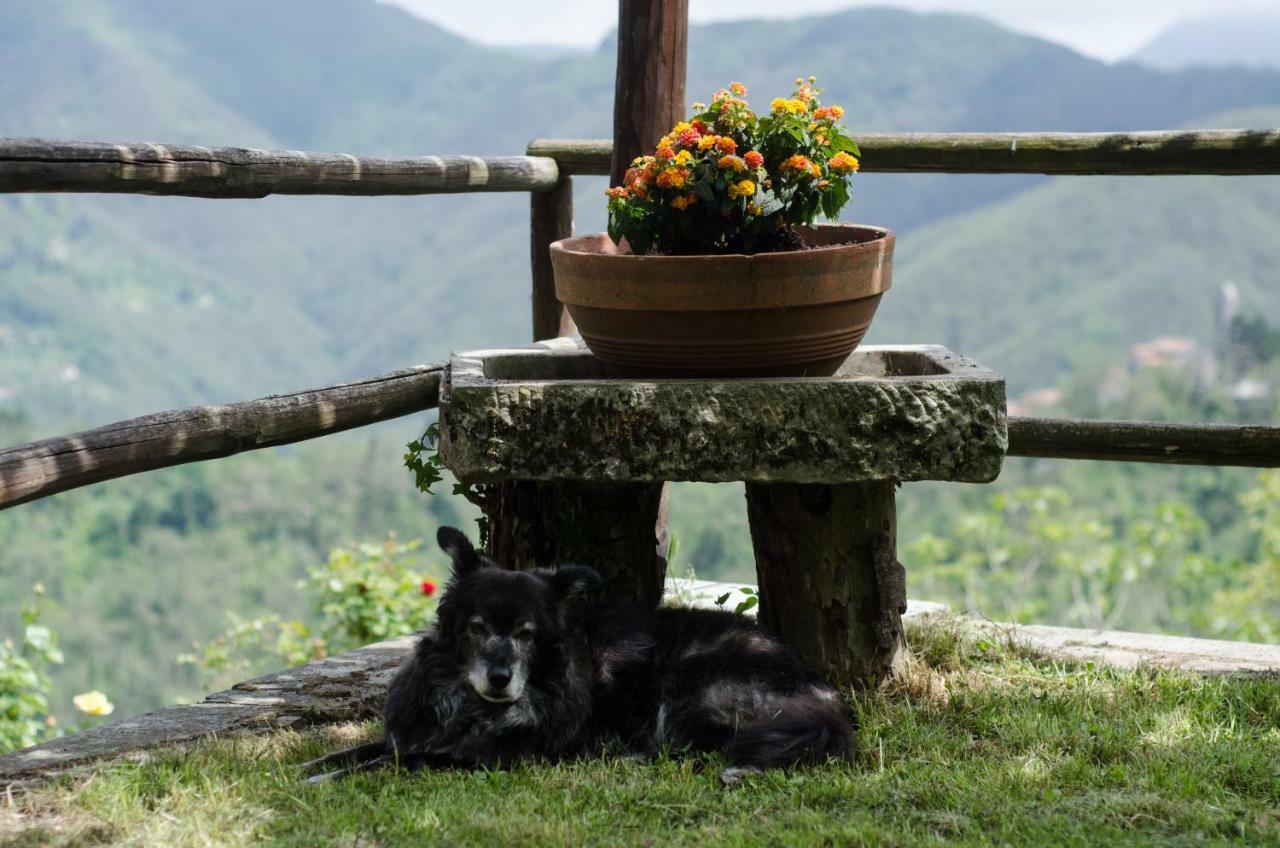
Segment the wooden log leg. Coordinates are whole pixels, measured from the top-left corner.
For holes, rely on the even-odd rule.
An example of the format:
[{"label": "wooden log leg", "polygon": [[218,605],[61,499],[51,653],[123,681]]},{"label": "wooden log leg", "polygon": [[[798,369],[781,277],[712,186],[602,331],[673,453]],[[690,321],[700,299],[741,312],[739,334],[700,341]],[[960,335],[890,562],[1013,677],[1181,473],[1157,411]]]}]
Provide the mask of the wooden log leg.
[{"label": "wooden log leg", "polygon": [[664,505],[663,484],[512,481],[496,485],[486,498],[484,508],[489,521],[489,555],[504,566],[525,569],[571,563],[592,566],[604,577],[606,598],[617,605],[655,607],[661,602],[666,569],[666,539],[658,536],[659,515]]},{"label": "wooden log leg", "polygon": [[786,642],[805,662],[836,684],[872,687],[898,670],[906,655],[901,616],[906,611],[905,572],[896,559],[896,526],[894,484],[886,480],[866,483],[832,485],[779,483],[746,485],[746,498],[760,591],[759,617],[762,623]]}]

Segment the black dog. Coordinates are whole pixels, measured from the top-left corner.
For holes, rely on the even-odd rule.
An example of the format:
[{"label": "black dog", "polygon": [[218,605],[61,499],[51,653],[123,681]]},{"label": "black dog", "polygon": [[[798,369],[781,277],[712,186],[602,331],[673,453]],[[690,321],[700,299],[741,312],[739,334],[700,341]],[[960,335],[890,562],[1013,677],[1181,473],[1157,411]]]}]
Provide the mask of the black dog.
[{"label": "black dog", "polygon": [[478,553],[460,530],[441,528],[437,541],[453,560],[453,576],[440,601],[436,628],[423,636],[389,686],[384,739],[307,763],[307,768],[342,767],[312,779],[318,781],[393,762],[403,767],[492,767],[526,759],[556,761],[582,754],[608,752],[650,756],[660,751],[722,751],[729,762],[726,782],[749,770],[849,757],[853,733],[838,692],[804,667],[779,641],[744,616],[727,612],[683,609],[623,610],[565,604],[568,599],[601,585],[599,576],[589,568],[568,565],[544,574],[504,570]]}]

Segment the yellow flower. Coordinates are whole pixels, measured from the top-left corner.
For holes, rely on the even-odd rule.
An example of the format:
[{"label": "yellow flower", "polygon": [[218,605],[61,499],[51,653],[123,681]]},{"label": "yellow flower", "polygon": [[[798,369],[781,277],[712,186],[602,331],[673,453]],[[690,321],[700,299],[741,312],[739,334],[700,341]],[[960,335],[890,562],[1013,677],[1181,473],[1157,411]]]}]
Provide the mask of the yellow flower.
[{"label": "yellow flower", "polygon": [[675,156],[673,160],[674,164],[682,167],[688,165],[692,160],[692,155],[690,151],[686,150],[680,150]]},{"label": "yellow flower", "polygon": [[716,146],[718,140],[718,136],[712,135],[704,135],[698,140],[698,151],[705,151]]},{"label": "yellow flower", "polygon": [[745,197],[754,196],[756,189],[756,185],[751,179],[744,179],[729,186],[729,192],[730,197]]},{"label": "yellow flower", "polygon": [[762,213],[762,206],[758,203],[753,203],[748,206],[747,212],[751,215],[759,217]]},{"label": "yellow flower", "polygon": [[90,716],[98,717],[110,715],[114,710],[114,706],[107,698],[105,694],[96,690],[74,696],[73,703],[76,708]]},{"label": "yellow flower", "polygon": [[771,102],[771,110],[776,114],[793,114],[797,115],[804,114],[808,111],[808,107],[806,103],[799,99],[774,98]]}]

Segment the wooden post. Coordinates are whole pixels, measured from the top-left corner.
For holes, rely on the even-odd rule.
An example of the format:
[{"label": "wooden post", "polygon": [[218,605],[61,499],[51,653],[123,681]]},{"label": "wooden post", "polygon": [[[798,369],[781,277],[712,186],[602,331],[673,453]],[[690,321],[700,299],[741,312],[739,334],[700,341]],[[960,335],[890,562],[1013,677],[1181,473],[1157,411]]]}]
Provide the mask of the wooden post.
[{"label": "wooden post", "polygon": [[533,340],[538,341],[555,337],[573,335],[576,330],[572,320],[556,296],[553,271],[549,251],[550,243],[573,235],[573,211],[572,178],[562,177],[551,192],[531,193],[531,227],[532,309]]},{"label": "wooden post", "polygon": [[507,481],[494,487],[483,504],[489,523],[490,537],[489,554],[506,567],[527,569],[567,564],[590,565],[605,579],[604,593],[613,604],[655,608],[661,601],[666,568],[665,553],[655,530],[662,506],[663,486],[644,483],[612,483]]},{"label": "wooden post", "polygon": [[611,171],[611,185],[620,185],[625,170],[633,159],[649,149],[681,119],[683,112],[687,59],[688,0],[620,0]]},{"label": "wooden post", "polygon": [[748,513],[760,590],[759,620],[810,665],[834,683],[871,688],[896,671],[906,654],[901,618],[906,609],[905,572],[896,559],[896,527],[894,483],[886,481],[834,485],[779,483],[746,485]]}]

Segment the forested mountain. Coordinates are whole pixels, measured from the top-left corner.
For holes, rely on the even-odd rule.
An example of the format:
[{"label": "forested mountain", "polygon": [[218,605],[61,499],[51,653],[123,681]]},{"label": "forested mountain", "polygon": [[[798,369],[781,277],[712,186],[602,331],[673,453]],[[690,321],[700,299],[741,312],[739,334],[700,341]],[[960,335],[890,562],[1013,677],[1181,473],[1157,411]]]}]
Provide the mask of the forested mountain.
[{"label": "forested mountain", "polygon": [[[194,401],[230,400],[372,373],[438,357],[450,348],[523,340],[527,332],[527,200],[519,195],[394,199],[288,198],[234,201],[78,196],[0,198],[0,395],[22,406],[45,433]],[[607,136],[611,113],[613,48],[545,60],[475,45],[374,0],[229,0],[215,4],[177,4],[161,0],[55,0],[0,6],[0,134],[224,144],[373,153],[513,153],[535,136]],[[788,22],[742,22],[693,27],[690,36],[690,100],[738,77],[766,100],[800,74],[816,73],[856,130],[1100,130],[1183,126],[1224,110],[1280,103],[1280,73],[1236,69],[1168,74],[1129,64],[1107,65],[975,18],[874,9]],[[1030,177],[863,175],[848,215],[908,232],[1042,184]],[[579,180],[578,228],[601,226],[600,180]],[[951,227],[945,222],[926,239],[901,241],[902,279]],[[910,308],[924,327],[946,326],[950,303],[913,298]],[[980,265],[964,282],[977,301],[983,296]],[[1006,249],[1036,252],[1021,240]]]}]

